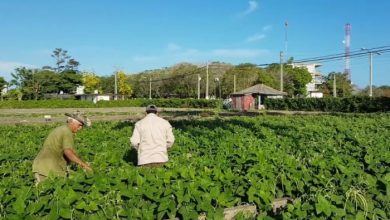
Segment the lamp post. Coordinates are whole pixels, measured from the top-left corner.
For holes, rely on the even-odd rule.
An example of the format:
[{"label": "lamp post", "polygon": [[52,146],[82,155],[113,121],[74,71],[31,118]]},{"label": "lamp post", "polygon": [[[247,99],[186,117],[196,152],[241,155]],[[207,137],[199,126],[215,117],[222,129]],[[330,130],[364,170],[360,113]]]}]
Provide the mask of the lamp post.
[{"label": "lamp post", "polygon": [[200,84],[201,78],[199,73],[197,76],[197,82],[198,80],[197,85],[197,98],[200,99]]},{"label": "lamp post", "polygon": [[149,99],[152,99],[151,92],[152,87],[151,82],[152,82],[151,77],[150,75],[149,80]]},{"label": "lamp post", "polygon": [[280,91],[283,92],[283,86],[284,88],[283,81],[283,51],[280,51]]},{"label": "lamp post", "polygon": [[115,71],[114,76],[114,100],[117,100],[117,71]]},{"label": "lamp post", "polygon": [[[219,95],[219,98],[221,98],[221,93],[220,80],[217,76],[215,79],[216,84],[217,83],[218,84],[216,88],[215,97],[218,98]],[[218,97],[217,95],[217,90],[219,94],[218,95]]]},{"label": "lamp post", "polygon": [[206,69],[206,88],[205,99],[209,99],[209,87],[208,89],[209,85],[209,78],[208,80],[209,74],[209,65],[207,60]]},{"label": "lamp post", "polygon": [[374,51],[369,50],[371,49],[361,48],[361,50],[367,51],[369,55],[369,97],[372,97],[373,93],[372,92],[372,87],[373,71],[372,58],[372,54],[374,53],[378,55],[381,55],[381,53]]},{"label": "lamp post", "polygon": [[217,78],[218,77],[214,78],[215,84],[215,97],[217,100],[218,96],[218,94],[217,96],[218,92],[218,84],[217,86],[219,79]]}]

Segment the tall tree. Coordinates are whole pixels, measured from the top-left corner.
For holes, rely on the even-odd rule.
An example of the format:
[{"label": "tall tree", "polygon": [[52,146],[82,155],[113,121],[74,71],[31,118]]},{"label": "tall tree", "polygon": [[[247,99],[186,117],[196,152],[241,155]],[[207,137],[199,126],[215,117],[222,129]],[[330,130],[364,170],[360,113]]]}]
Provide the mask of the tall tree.
[{"label": "tall tree", "polygon": [[4,78],[5,77],[0,77],[0,90],[4,88],[8,83],[7,82]]},{"label": "tall tree", "polygon": [[85,93],[90,94],[94,92],[94,91],[99,89],[100,78],[94,73],[90,72],[84,72],[82,78],[83,84],[85,87]]},{"label": "tall tree", "polygon": [[311,75],[306,68],[302,67],[294,67],[291,65],[284,65],[284,68],[286,73],[284,79],[285,77],[284,83],[286,92],[290,95],[295,96],[306,97],[307,93],[306,85],[312,80],[312,76]]},{"label": "tall tree", "polygon": [[325,81],[322,85],[319,86],[321,92],[323,92],[324,96],[333,96],[334,81],[334,77],[336,80],[336,91],[337,97],[344,97],[349,96],[351,95],[353,90],[353,86],[345,73],[337,72],[332,72],[327,75],[324,77]]},{"label": "tall tree", "polygon": [[77,87],[77,86],[82,85],[82,75],[77,73],[77,72],[69,70],[65,70],[67,71],[64,71],[60,74],[61,82],[59,86],[59,90],[64,92],[65,93],[74,93]]},{"label": "tall tree", "polygon": [[33,79],[33,87],[34,97],[35,99],[39,99],[43,98],[44,94],[51,93],[58,93],[59,91],[58,86],[59,88],[60,80],[60,76],[56,73],[50,70],[45,69],[41,69],[34,72]]},{"label": "tall tree", "polygon": [[121,70],[117,72],[118,87],[118,91],[124,100],[125,96],[130,96],[132,93],[132,89],[130,83],[128,81],[128,77],[125,73],[125,72]]},{"label": "tall tree", "polygon": [[259,82],[259,76],[261,72],[262,71],[253,64],[245,63],[246,64],[241,64],[234,67],[225,72],[222,79],[222,93],[225,94],[229,94],[234,92],[234,82],[235,80],[236,88],[236,92],[244,89],[254,85]]},{"label": "tall tree", "polygon": [[2,77],[0,77],[0,90],[1,102],[3,99],[3,94],[4,96],[3,91],[3,90],[7,85],[8,84],[6,80]]},{"label": "tall tree", "polygon": [[102,93],[109,93],[113,94],[115,89],[115,77],[113,76],[103,76],[99,78],[101,79],[100,80],[99,87],[100,89],[101,87]]},{"label": "tall tree", "polygon": [[33,88],[34,82],[33,74],[34,76],[34,71],[33,69],[29,69],[25,67],[15,68],[15,73],[10,73],[13,78],[10,83],[11,86],[14,85],[18,91],[18,99],[21,99],[22,97],[26,99],[32,99],[34,96]]},{"label": "tall tree", "polygon": [[56,62],[56,67],[54,68],[53,69],[58,73],[69,70],[74,70],[75,72],[80,64],[79,62],[70,56],[68,55],[68,51],[61,48],[56,48],[51,56],[51,57],[55,58]]}]

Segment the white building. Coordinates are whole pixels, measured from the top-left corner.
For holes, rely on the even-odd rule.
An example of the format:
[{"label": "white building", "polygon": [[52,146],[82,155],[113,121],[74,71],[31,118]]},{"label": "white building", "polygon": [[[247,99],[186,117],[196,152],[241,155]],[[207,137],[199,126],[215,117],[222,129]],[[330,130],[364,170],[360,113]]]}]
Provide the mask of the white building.
[{"label": "white building", "polygon": [[323,93],[319,91],[318,86],[324,82],[323,78],[321,74],[317,69],[317,68],[322,66],[322,64],[314,63],[306,64],[302,63],[293,63],[292,66],[295,67],[305,67],[308,71],[311,74],[312,78],[311,82],[306,85],[307,95],[307,97],[314,97],[321,98],[323,97]]},{"label": "white building", "polygon": [[76,95],[81,95],[86,94],[84,92],[85,86],[77,86],[76,91]]},{"label": "white building", "polygon": [[84,89],[85,91],[85,86],[79,86],[76,88],[76,92],[75,96],[80,100],[84,100],[91,101],[96,104],[99,101],[108,101],[111,99],[111,95],[105,94],[98,94],[98,90],[94,90],[94,93],[92,94],[85,94]]},{"label": "white building", "polygon": [[1,90],[1,95],[6,95],[8,91],[8,88],[6,84]]}]

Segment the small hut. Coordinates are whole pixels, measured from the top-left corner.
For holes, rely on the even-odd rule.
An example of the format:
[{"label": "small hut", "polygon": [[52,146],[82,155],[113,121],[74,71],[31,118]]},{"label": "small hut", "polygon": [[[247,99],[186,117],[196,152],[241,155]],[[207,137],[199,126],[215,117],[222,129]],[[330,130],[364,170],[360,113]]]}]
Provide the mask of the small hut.
[{"label": "small hut", "polygon": [[267,98],[281,98],[286,95],[288,94],[275,89],[263,84],[257,84],[253,86],[245,89],[238,92],[232,93],[230,96],[232,100],[232,109],[237,110],[243,111],[247,111],[251,109],[263,109],[264,107],[264,100]]}]

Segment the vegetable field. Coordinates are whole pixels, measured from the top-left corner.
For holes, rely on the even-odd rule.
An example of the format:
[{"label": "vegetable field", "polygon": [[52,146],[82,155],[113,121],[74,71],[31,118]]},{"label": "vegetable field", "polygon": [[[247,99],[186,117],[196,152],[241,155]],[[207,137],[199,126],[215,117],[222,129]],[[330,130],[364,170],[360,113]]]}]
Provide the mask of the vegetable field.
[{"label": "vegetable field", "polygon": [[[280,218],[291,219],[390,219],[390,114],[363,114],[359,115],[325,116],[271,116],[220,118],[201,120],[186,120],[173,122],[176,142],[170,152],[170,161],[164,168],[139,168],[135,166],[134,152],[130,150],[128,139],[132,132],[134,123],[112,122],[101,122],[81,131],[76,137],[76,150],[83,159],[91,163],[95,173],[89,174],[74,167],[68,179],[60,178],[50,179],[35,187],[31,170],[32,162],[47,135],[56,125],[26,125],[0,126],[0,219],[90,219],[197,219],[202,212],[209,219],[222,219],[224,208],[247,204],[255,204],[258,209],[257,219]],[[271,204],[273,200],[282,197],[290,197],[294,200],[285,208],[274,213]]]}]

